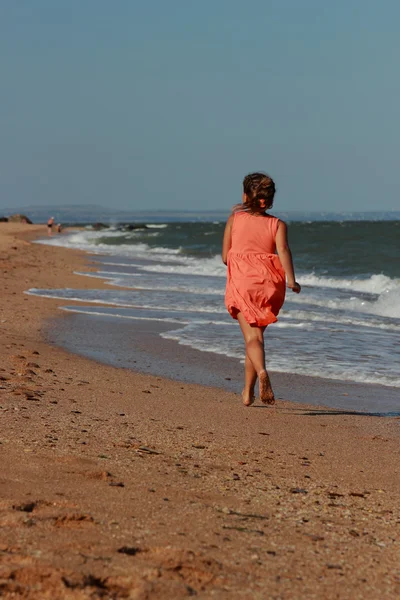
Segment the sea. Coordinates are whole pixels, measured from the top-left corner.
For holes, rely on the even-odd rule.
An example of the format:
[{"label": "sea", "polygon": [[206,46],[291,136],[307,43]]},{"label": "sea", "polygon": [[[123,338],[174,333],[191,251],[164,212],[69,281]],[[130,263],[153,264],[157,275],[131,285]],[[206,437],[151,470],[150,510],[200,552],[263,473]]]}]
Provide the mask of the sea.
[{"label": "sea", "polygon": [[[267,367],[272,371],[400,388],[400,221],[366,221],[332,220],[328,221],[288,221],[290,243],[297,277],[303,291],[298,295],[289,290],[277,323],[270,325],[266,331]],[[79,272],[82,276],[98,278],[108,283],[107,289],[29,289],[29,294],[65,300],[63,310],[99,318],[106,317],[126,321],[149,320],[164,323],[160,336],[178,344],[218,356],[222,355],[244,360],[243,340],[237,323],[228,314],[224,305],[226,269],[220,256],[224,225],[222,220],[191,222],[147,222],[129,227],[117,225],[98,230],[89,225],[80,230],[38,241],[47,244],[85,250],[96,262],[97,272]],[[82,304],[68,305],[73,300]]]}]

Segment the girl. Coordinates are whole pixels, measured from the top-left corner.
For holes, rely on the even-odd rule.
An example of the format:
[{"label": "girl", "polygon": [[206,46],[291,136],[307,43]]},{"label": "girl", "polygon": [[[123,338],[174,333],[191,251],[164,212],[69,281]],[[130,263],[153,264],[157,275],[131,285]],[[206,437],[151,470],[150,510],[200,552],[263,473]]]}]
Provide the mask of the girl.
[{"label": "girl", "polygon": [[[286,285],[296,293],[301,292],[301,286],[296,282],[291,252],[287,241],[287,227],[284,222],[265,212],[272,207],[275,191],[274,181],[265,173],[251,173],[244,178],[242,204],[236,205],[226,224],[223,242],[222,258],[227,267],[227,281],[225,299],[225,304],[231,316],[239,322],[246,346],[245,369],[245,384],[242,394],[244,406],[250,406],[254,401],[254,389],[258,376],[260,399],[264,404],[275,404],[274,395],[265,365],[264,330],[268,325],[277,321],[277,315],[284,302]],[[287,282],[285,286],[285,275]]]}]

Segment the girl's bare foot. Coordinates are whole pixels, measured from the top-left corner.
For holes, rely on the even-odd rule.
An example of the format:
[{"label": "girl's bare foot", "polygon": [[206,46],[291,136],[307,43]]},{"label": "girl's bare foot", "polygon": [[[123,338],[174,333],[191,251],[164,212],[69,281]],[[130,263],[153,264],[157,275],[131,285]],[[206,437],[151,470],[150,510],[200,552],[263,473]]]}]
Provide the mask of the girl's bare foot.
[{"label": "girl's bare foot", "polygon": [[253,393],[245,393],[245,390],[243,390],[242,393],[243,404],[246,406],[250,406],[254,403],[255,399],[255,397]]},{"label": "girl's bare foot", "polygon": [[267,371],[263,370],[258,375],[259,380],[259,384],[260,400],[265,404],[271,405],[275,404],[275,398]]}]

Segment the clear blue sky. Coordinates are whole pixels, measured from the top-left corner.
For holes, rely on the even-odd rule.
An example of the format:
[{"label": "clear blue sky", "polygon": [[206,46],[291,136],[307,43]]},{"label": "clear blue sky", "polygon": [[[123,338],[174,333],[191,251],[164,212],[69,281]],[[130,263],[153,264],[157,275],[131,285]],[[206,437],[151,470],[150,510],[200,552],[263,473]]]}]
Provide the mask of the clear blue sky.
[{"label": "clear blue sky", "polygon": [[242,177],[249,171],[264,169],[276,179],[278,190],[276,206],[283,210],[399,210],[400,104],[400,2],[396,0],[337,0],[330,2],[318,0],[0,0],[0,206],[91,203],[129,209],[226,209],[240,199]]}]

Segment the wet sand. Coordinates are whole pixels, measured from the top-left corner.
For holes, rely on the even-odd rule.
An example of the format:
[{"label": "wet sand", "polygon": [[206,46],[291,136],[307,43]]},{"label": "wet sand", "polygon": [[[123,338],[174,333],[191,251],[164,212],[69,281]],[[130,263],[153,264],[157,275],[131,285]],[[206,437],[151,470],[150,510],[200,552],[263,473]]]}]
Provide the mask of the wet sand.
[{"label": "wet sand", "polygon": [[[58,316],[45,322],[45,336],[48,341],[69,351],[108,364],[179,381],[222,388],[238,394],[242,390],[243,380],[243,365],[238,359],[203,351],[199,351],[171,340],[160,337],[160,333],[172,331],[182,325],[146,320],[128,320],[107,316],[92,315],[68,312],[75,307],[65,305],[68,310],[62,320]],[[349,411],[367,412],[376,416],[400,416],[400,392],[398,388],[325,379],[285,373],[271,372],[271,380],[278,399],[299,403],[305,403],[322,408]]]},{"label": "wet sand", "polygon": [[[118,598],[298,598],[397,598],[400,593],[399,495],[400,421],[399,417],[377,417],[280,400],[274,409],[260,405],[247,409],[241,406],[240,397],[229,389],[200,385],[107,365],[64,351],[50,341],[55,322],[64,327],[69,317],[56,309],[66,302],[24,295],[30,287],[51,288],[68,287],[93,288],[102,286],[101,281],[72,274],[88,260],[83,253],[28,243],[27,238],[45,233],[46,227],[0,224],[0,265],[3,285],[0,318],[1,331],[0,412],[0,526],[0,596],[7,598],[45,599]],[[324,390],[321,381],[312,381],[324,405]],[[297,380],[293,379],[284,397],[294,397]],[[146,358],[157,356],[157,341]],[[158,338],[148,335],[146,345]],[[132,352],[139,342],[132,337]]]}]

